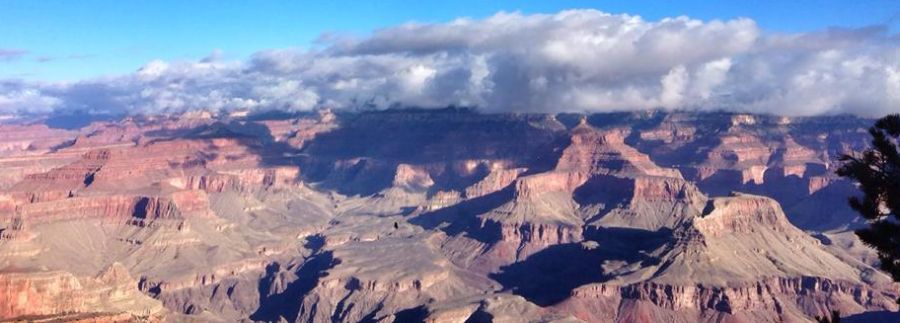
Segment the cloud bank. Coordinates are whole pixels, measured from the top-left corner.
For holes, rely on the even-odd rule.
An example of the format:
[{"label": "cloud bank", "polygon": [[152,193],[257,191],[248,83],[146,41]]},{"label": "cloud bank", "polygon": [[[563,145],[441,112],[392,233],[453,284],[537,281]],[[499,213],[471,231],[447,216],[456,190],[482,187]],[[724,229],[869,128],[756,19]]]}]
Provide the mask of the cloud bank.
[{"label": "cloud bank", "polygon": [[646,21],[637,16],[614,15],[592,10],[573,10],[550,14],[500,13],[482,20],[460,19],[440,24],[407,24],[380,30],[365,38],[322,37],[322,48],[305,51],[290,49],[261,50],[245,61],[222,61],[218,53],[197,61],[177,62],[151,61],[132,74],[68,83],[39,83],[11,80],[0,82],[0,113],[83,111],[110,113],[160,113],[202,109],[220,111],[243,109],[309,110],[320,107],[343,108],[411,106],[421,107],[474,106],[489,112],[617,111],[656,108],[762,112],[791,115],[852,114],[873,116],[900,111],[900,39],[881,26],[859,29],[832,29],[810,33],[782,34],[763,31],[751,19],[701,21],[683,17]]}]

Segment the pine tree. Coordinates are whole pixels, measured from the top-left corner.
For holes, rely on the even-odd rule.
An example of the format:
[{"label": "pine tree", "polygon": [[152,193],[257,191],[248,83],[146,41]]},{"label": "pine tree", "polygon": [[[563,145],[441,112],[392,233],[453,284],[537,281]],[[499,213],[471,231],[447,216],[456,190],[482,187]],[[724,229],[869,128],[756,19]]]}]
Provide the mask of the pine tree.
[{"label": "pine tree", "polygon": [[837,171],[838,175],[855,180],[863,194],[861,197],[851,197],[849,201],[852,208],[868,221],[868,227],[855,231],[860,240],[877,251],[880,262],[880,268],[890,274],[894,281],[900,281],[900,212],[900,151],[898,151],[898,139],[900,139],[900,114],[893,114],[880,119],[869,130],[872,140],[872,147],[860,152],[841,156],[843,164]]}]

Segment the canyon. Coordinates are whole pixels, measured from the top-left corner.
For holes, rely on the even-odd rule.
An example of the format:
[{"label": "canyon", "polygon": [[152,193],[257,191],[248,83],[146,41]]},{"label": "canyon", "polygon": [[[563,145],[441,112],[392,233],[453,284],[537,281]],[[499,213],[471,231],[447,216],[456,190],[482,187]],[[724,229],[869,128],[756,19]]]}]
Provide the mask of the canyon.
[{"label": "canyon", "polygon": [[2,120],[0,136],[0,320],[106,322],[221,322],[246,321],[349,322],[809,322],[836,309],[849,319],[897,311],[900,286],[878,270],[875,253],[860,243],[851,230],[866,224],[846,203],[858,191],[852,183],[834,174],[842,154],[867,148],[870,119],[849,116],[792,117],[718,112],[652,111],[581,114],[487,114],[461,108],[431,110],[407,109],[215,115],[211,113],[129,116],[66,129],[49,127],[44,119]]}]

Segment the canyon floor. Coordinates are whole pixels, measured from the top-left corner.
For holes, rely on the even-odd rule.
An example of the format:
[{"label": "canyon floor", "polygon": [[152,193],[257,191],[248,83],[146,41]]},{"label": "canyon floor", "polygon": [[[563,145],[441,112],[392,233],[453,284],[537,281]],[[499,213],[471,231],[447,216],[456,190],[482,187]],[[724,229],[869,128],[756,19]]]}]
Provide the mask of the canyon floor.
[{"label": "canyon floor", "polygon": [[840,154],[866,148],[871,120],[846,116],[794,118],[736,113],[655,111],[593,114],[485,114],[455,108],[440,110],[406,110],[213,115],[199,112],[175,116],[132,116],[60,129],[47,119],[3,121],[0,134],[0,320],[107,322],[143,321],[190,322],[274,321],[327,322],[808,322],[837,309],[850,321],[894,320],[900,286],[877,269],[875,253],[858,242],[851,230],[865,224],[845,202],[857,188],[834,174]]}]

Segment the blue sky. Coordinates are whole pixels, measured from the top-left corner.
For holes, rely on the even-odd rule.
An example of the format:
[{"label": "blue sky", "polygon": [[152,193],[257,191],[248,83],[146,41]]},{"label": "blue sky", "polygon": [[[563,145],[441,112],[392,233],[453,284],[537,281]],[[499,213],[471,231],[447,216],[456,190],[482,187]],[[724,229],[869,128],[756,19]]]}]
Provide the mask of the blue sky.
[{"label": "blue sky", "polygon": [[443,22],[459,17],[483,18],[500,11],[520,11],[524,13],[550,13],[569,8],[592,8],[612,13],[625,13],[639,15],[648,20],[681,15],[704,20],[746,17],[754,19],[765,32],[802,32],[820,30],[831,26],[852,27],[886,24],[896,33],[900,1],[863,0],[859,1],[457,1],[130,1],[31,1],[5,0],[0,5],[0,51],[6,51],[7,56],[0,55],[0,79],[14,78],[35,81],[69,81],[129,73],[152,60],[195,60],[220,49],[226,59],[243,59],[259,50],[274,48],[308,48],[315,45],[315,41],[323,32],[364,36],[374,30],[410,21],[423,22]]}]

